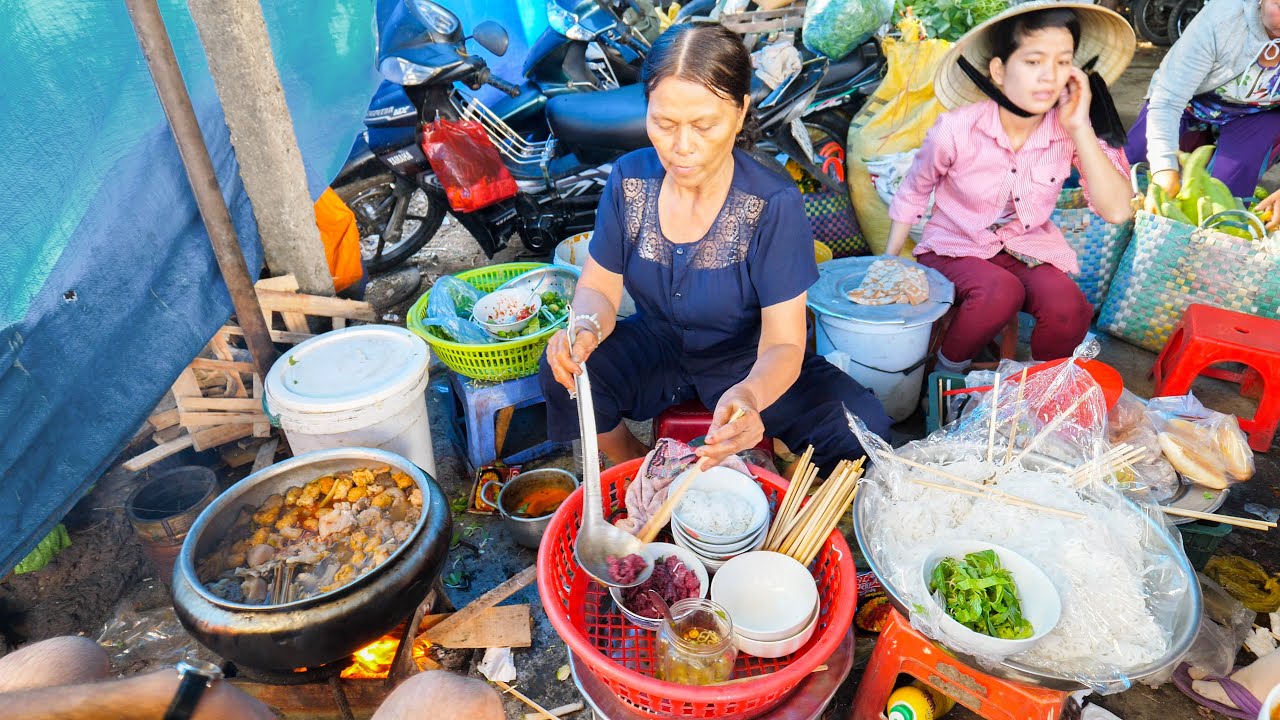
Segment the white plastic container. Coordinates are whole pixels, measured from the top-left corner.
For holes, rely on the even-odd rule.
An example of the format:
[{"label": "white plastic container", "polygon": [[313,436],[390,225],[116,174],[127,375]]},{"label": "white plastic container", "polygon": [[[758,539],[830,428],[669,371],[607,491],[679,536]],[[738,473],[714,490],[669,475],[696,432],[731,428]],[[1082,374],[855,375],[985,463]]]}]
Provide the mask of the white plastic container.
[{"label": "white plastic container", "polygon": [[[553,255],[553,264],[583,268],[588,256],[588,246],[593,233],[588,231],[571,236],[558,244]],[[627,317],[635,313],[636,309],[634,301],[624,288],[617,317]]]},{"label": "white plastic container", "polygon": [[305,341],[283,354],[269,370],[266,381],[266,405],[269,413],[279,421],[295,454],[334,447],[367,447],[387,450],[401,455],[434,477],[436,472],[426,400],[430,356],[427,344],[408,330],[394,326],[368,325],[333,331]]},{"label": "white plastic container", "polygon": [[858,288],[867,269],[881,257],[852,257],[833,260],[819,266],[820,278],[810,290],[808,303],[815,316],[816,351],[875,394],[895,423],[913,414],[918,404],[933,324],[949,310],[954,299],[954,285],[932,268],[924,268],[930,284],[929,300],[919,305],[898,304],[878,306],[857,305],[846,294]]}]

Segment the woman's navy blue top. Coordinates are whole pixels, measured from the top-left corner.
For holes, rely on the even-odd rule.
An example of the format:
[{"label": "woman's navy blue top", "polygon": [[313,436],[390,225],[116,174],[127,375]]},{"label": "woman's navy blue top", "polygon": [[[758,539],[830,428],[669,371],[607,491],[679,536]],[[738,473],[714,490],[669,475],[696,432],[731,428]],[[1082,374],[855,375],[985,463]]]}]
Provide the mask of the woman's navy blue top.
[{"label": "woman's navy blue top", "polygon": [[659,219],[658,196],[666,172],[652,147],[629,153],[615,163],[601,200],[589,252],[594,260],[605,269],[623,275],[625,287],[638,305],[633,322],[643,322],[666,347],[693,381],[741,381],[755,362],[762,323],[761,308],[796,298],[818,279],[812,234],[799,191],[791,179],[761,164],[744,151],[734,150],[734,173],[728,197],[707,233],[695,243],[676,244],[666,238]]}]

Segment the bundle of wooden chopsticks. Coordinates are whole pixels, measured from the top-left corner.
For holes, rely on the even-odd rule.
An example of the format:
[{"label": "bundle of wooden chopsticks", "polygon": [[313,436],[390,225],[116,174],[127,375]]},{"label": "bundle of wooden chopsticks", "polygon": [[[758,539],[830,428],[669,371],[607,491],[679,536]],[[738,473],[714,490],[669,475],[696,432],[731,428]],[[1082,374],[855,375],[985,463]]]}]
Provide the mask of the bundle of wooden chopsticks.
[{"label": "bundle of wooden chopsticks", "polygon": [[[1110,476],[1146,459],[1150,452],[1145,448],[1138,448],[1124,443],[1115,446],[1098,458],[1075,469],[1069,475],[1075,487],[1080,487]],[[1277,523],[1216,513],[1211,513],[1172,507],[1160,506],[1165,514],[1227,524],[1244,528],[1265,531],[1277,527]]]},{"label": "bundle of wooden chopsticks", "polygon": [[764,549],[785,554],[807,566],[816,558],[824,543],[849,508],[856,494],[857,484],[863,473],[864,457],[855,462],[841,461],[831,475],[805,504],[804,502],[819,470],[811,461],[814,449],[811,445],[797,462],[792,475],[792,480],[767,534]]}]

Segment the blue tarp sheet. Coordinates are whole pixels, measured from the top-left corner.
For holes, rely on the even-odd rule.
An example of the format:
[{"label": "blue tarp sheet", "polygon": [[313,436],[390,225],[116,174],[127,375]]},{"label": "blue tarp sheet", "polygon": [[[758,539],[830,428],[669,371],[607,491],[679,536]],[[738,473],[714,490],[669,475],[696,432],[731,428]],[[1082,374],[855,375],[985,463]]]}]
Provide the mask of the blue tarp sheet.
[{"label": "blue tarp sheet", "polygon": [[[5,82],[0,125],[0,577],[20,561],[98,479],[184,367],[231,314],[232,308],[167,124],[123,4],[56,0],[19,0],[7,4],[0,28],[0,66]],[[375,11],[384,0],[260,0],[314,198],[340,170],[377,83]],[[158,0],[250,269],[256,275],[263,258],[258,234],[197,33],[183,0]],[[504,58],[490,58],[498,75],[517,82],[524,51],[546,27],[543,0],[447,2],[468,30],[483,19],[497,20],[511,32],[511,49]]]},{"label": "blue tarp sheet", "polygon": [[[7,4],[0,28],[0,68],[6,83],[0,118],[0,410],[0,576],[12,568],[95,482],[182,369],[233,310],[123,2],[85,3],[78,0],[19,0]],[[313,197],[318,195],[341,166],[376,84],[374,10],[371,0],[261,0]],[[181,0],[159,1],[247,261],[255,276],[263,258],[257,232],[195,26]]]}]

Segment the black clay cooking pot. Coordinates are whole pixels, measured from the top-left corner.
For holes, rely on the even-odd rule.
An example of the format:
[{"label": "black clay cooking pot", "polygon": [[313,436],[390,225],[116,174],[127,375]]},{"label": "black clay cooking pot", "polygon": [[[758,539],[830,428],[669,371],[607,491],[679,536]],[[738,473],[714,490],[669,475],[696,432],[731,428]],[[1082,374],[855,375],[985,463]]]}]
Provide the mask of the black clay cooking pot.
[{"label": "black clay cooking pot", "polygon": [[[226,491],[201,513],[187,535],[175,566],[172,588],[174,606],[181,624],[200,642],[224,658],[250,668],[278,671],[317,666],[343,659],[405,621],[424,598],[445,563],[452,530],[452,521],[447,500],[437,483],[405,458],[387,451],[364,448],[341,448],[310,452],[282,462],[247,477]],[[384,563],[351,583],[315,597],[278,605],[247,605],[226,601],[207,591],[195,573],[199,562],[219,545],[242,507],[256,508],[269,496],[330,473],[364,467],[391,466],[414,479],[423,494],[423,514],[412,534]]]}]

